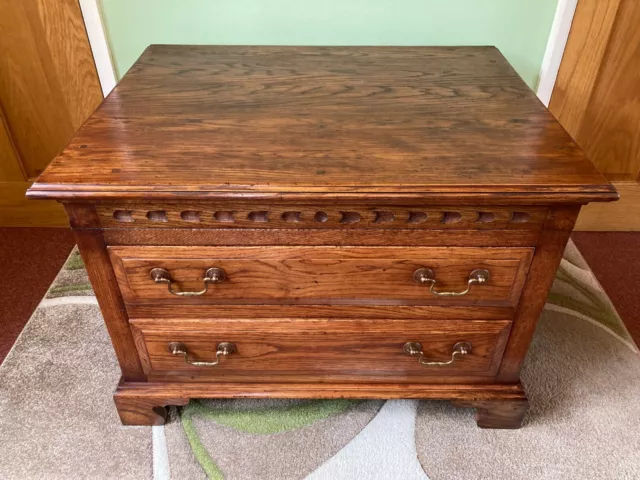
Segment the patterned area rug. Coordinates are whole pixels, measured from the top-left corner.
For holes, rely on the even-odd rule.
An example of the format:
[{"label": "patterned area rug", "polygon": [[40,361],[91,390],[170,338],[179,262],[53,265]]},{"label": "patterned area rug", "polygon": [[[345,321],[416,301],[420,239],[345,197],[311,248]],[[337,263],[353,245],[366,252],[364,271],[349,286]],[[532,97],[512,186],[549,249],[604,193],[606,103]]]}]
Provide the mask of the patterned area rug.
[{"label": "patterned area rug", "polygon": [[575,247],[569,244],[525,364],[523,380],[532,404],[523,429],[514,431],[477,429],[471,410],[453,408],[448,402],[402,400],[386,401],[351,401],[231,400],[193,401],[185,408],[170,410],[170,420],[165,427],[121,427],[111,397],[120,374],[81,259],[74,251],[0,369],[0,479],[62,478],[165,479],[356,479],[558,479],[640,479],[640,361],[638,351],[612,305]]}]

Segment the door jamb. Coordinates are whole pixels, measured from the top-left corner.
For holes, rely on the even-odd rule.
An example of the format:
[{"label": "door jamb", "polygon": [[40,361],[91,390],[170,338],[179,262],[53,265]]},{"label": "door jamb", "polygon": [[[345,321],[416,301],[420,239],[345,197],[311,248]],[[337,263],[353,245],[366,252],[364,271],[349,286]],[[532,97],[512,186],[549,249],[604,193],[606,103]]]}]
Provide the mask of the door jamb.
[{"label": "door jamb", "polygon": [[106,30],[102,21],[102,13],[100,7],[99,0],[79,0],[79,4],[93,56],[98,76],[104,97],[108,95],[115,86],[117,82],[117,77],[109,46]]}]

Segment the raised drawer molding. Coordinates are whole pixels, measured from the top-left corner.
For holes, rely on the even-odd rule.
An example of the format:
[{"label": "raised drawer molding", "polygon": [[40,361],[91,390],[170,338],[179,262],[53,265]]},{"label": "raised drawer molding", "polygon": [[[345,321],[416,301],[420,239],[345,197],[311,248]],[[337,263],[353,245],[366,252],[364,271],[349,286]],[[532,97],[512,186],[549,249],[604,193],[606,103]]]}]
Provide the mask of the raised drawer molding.
[{"label": "raised drawer molding", "polygon": [[168,405],[184,405],[193,398],[406,398],[448,400],[459,406],[477,408],[477,425],[488,428],[519,428],[528,406],[519,371],[581,205],[618,199],[616,191],[597,171],[494,47],[264,47],[155,45],[148,48],[115,89],[27,193],[29,197],[62,201],[76,236],[123,373],[113,398],[124,425],[158,425],[164,422]]},{"label": "raised drawer molding", "polygon": [[[117,247],[109,247],[109,252],[124,300],[128,303],[165,304],[243,304],[418,305],[439,304],[503,306],[517,304],[533,254],[533,248],[352,247]],[[467,288],[470,274],[477,269],[487,270],[489,278],[484,283],[471,285],[468,294],[458,296],[442,295],[442,291],[461,292]],[[431,282],[424,283],[415,278],[415,272],[423,268],[431,268],[437,288],[430,292]],[[225,276],[216,282],[206,282],[206,272],[212,268],[220,269]],[[167,281],[157,282],[150,273],[157,268],[165,269]]]}]

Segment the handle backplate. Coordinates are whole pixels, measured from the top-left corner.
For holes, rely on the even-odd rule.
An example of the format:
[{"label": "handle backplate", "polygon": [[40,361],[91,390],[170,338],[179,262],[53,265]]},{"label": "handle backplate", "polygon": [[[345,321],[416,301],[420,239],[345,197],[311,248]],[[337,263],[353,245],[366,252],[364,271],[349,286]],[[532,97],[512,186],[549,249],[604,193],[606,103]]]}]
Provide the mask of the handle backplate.
[{"label": "handle backplate", "polygon": [[215,357],[216,357],[215,361],[208,362],[195,360],[189,355],[188,350],[185,344],[181,342],[171,342],[168,347],[171,354],[175,356],[183,356],[185,363],[196,366],[202,366],[209,367],[218,365],[222,356],[228,356],[237,351],[237,350],[234,344],[229,342],[220,342],[217,346]]},{"label": "handle backplate", "polygon": [[204,288],[199,291],[177,291],[172,288],[172,280],[169,272],[163,268],[153,268],[150,272],[150,278],[156,283],[162,283],[167,284],[168,291],[172,294],[178,296],[199,296],[203,295],[207,292],[209,284],[223,282],[226,278],[226,274],[223,269],[213,267],[206,270],[204,278],[203,277]]},{"label": "handle backplate", "polygon": [[403,352],[408,355],[413,356],[419,356],[418,360],[420,364],[427,366],[446,366],[454,363],[457,355],[463,356],[472,352],[472,344],[468,342],[459,342],[454,345],[452,350],[451,359],[448,361],[431,361],[425,360],[421,344],[417,342],[406,342],[403,347]]},{"label": "handle backplate", "polygon": [[424,267],[416,270],[413,275],[414,281],[421,284],[428,284],[430,293],[436,296],[461,296],[466,295],[470,292],[472,284],[484,284],[488,282],[491,276],[489,271],[485,269],[475,269],[470,272],[467,282],[467,287],[465,290],[457,292],[447,291],[439,291],[435,290],[437,282],[434,272],[431,268]]}]

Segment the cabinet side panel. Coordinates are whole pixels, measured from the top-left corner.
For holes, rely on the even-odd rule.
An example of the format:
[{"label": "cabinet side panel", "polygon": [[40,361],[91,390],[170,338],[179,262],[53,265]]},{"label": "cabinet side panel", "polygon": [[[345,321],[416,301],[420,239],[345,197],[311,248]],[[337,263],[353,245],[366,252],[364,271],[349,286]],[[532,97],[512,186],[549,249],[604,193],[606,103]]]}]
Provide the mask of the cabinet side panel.
[{"label": "cabinet side panel", "polygon": [[522,363],[534,334],[538,319],[546,302],[547,297],[553,283],[555,276],[580,208],[574,205],[550,210],[545,227],[540,236],[526,282],[516,312],[512,329],[497,379],[501,383],[518,383]]},{"label": "cabinet side panel", "polygon": [[[146,377],[143,371],[129,324],[124,303],[121,296],[101,231],[96,229],[75,229],[76,240],[87,270],[89,278],[93,287],[123,375],[124,381],[145,381]],[[66,205],[67,212],[72,222],[74,218],[84,217],[89,218],[94,216],[93,206],[73,205]]]}]

